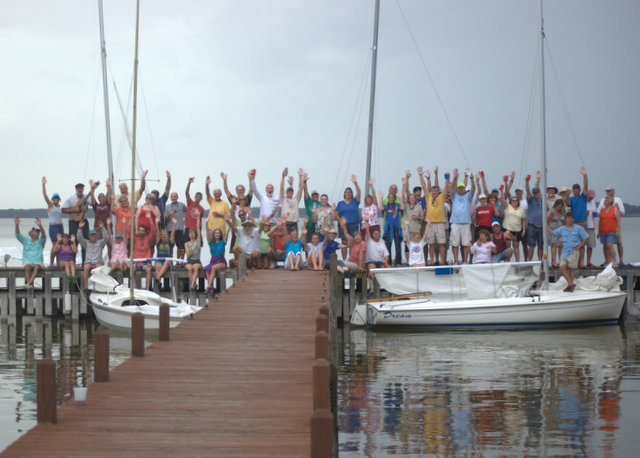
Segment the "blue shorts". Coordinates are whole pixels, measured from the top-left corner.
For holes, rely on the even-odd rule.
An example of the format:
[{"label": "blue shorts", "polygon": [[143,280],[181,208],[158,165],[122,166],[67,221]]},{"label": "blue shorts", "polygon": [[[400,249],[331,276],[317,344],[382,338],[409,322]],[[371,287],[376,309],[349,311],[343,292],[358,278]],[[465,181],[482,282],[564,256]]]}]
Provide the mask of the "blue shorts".
[{"label": "blue shorts", "polygon": [[381,268],[383,264],[383,262],[381,261],[365,261],[365,266],[373,265],[375,269],[376,268]]},{"label": "blue shorts", "polygon": [[[330,260],[325,260],[324,268],[325,270],[329,270],[330,268]],[[342,267],[346,267],[346,266],[343,261],[339,260],[337,260],[337,266]]]},{"label": "blue shorts", "polygon": [[527,226],[526,240],[526,244],[529,246],[536,247],[534,246],[543,247],[542,227],[529,224]]},{"label": "blue shorts", "polygon": [[617,240],[615,231],[610,233],[601,233],[600,236],[600,240],[602,244],[617,244]]},{"label": "blue shorts", "polygon": [[55,243],[57,240],[57,235],[60,234],[64,234],[64,231],[63,224],[50,224],[49,227],[49,235],[52,242]]}]

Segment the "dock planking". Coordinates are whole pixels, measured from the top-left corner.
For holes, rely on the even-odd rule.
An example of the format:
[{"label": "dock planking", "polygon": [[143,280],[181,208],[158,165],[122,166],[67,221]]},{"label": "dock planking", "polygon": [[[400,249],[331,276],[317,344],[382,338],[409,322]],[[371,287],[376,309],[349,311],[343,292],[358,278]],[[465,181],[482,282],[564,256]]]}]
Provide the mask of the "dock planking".
[{"label": "dock planking", "polygon": [[310,456],[310,417],[312,413],[312,365],[314,361],[315,318],[322,303],[324,273],[309,271],[291,272],[271,270],[253,272],[195,316],[171,331],[171,341],[155,343],[146,349],[144,358],[131,358],[110,372],[110,382],[90,384],[86,405],[77,407],[72,401],[58,408],[56,424],[39,424],[7,448],[1,456],[138,456]]}]

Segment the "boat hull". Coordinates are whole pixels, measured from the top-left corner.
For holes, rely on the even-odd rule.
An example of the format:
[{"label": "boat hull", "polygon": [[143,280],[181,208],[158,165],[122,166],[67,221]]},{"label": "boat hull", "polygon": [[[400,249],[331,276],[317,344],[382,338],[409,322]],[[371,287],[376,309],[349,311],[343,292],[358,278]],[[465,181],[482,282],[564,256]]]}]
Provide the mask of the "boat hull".
[{"label": "boat hull", "polygon": [[[145,331],[159,331],[159,307],[153,306],[127,306],[117,307],[92,303],[92,307],[97,320],[102,325],[111,329],[127,330],[131,330],[131,318],[134,313],[141,312],[144,317],[144,327]],[[169,322],[170,329],[177,326],[185,319],[182,317],[170,317]]]},{"label": "boat hull", "polygon": [[445,328],[562,326],[612,324],[617,322],[622,312],[627,294],[623,292],[575,293],[550,292],[539,296],[475,300],[465,301],[435,302],[428,300],[411,301],[401,304],[396,301],[377,301],[358,305],[352,317],[352,324],[374,327],[441,327]]}]

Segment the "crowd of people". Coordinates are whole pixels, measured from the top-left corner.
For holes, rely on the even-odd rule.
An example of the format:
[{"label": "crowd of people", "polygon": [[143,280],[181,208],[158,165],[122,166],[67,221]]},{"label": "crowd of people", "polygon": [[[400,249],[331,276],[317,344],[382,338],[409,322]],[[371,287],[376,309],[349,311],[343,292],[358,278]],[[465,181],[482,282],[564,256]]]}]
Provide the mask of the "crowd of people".
[{"label": "crowd of people", "polygon": [[[147,172],[143,172],[140,188],[131,193],[126,183],[121,183],[116,193],[108,179],[105,192],[97,192],[100,182],[89,181],[88,194],[83,183],[76,184],[75,191],[63,202],[59,193],[48,195],[45,176],[42,180],[42,192],[47,207],[49,223],[48,232],[52,245],[50,264],[64,268],[69,279],[76,276],[76,253],[80,248],[85,286],[91,269],[103,264],[103,247],[108,247],[108,263],[112,269],[128,269],[129,239],[133,237],[133,257],[137,268],[145,271],[147,288],[151,288],[153,276],[158,281],[174,262],[185,263],[191,289],[195,289],[200,271],[204,270],[210,291],[216,270],[244,266],[257,269],[282,267],[291,270],[329,268],[331,255],[339,252],[337,269],[343,273],[403,265],[414,266],[501,262],[542,259],[543,217],[547,218],[551,265],[560,268],[568,283],[567,291],[572,291],[576,267],[590,266],[597,237],[602,244],[605,263],[624,263],[620,217],[625,213],[624,205],[611,186],[604,188],[605,197],[596,205],[596,192],[589,188],[586,168],[580,168],[581,181],[568,188],[549,185],[543,194],[540,184],[541,172],[524,177],[524,189],[514,189],[515,172],[504,176],[489,187],[484,172],[473,173],[468,169],[461,175],[457,169],[440,177],[439,169],[428,170],[417,167],[418,183],[411,187],[412,172],[406,171],[398,186],[392,183],[385,192],[376,192],[373,178],[368,181],[364,200],[356,175],[351,176],[352,185],[345,188],[342,200],[330,204],[328,195],[308,188],[309,176],[302,168],[297,171],[297,180],[286,167],[281,173],[278,190],[271,182],[262,188],[256,183],[256,169],[248,171],[248,187],[239,184],[230,192],[227,174],[221,172],[222,188],[211,189],[212,177],[206,176],[204,192],[192,193],[193,177],[187,181],[183,203],[172,187],[171,174],[167,170],[165,190],[145,193]],[[38,218],[26,237],[20,231],[20,219],[15,217],[15,235],[22,244],[26,283],[31,285],[42,263],[46,236]],[[207,243],[211,259],[206,266],[201,261],[201,248]],[[68,231],[64,232],[63,215],[69,216]],[[88,222],[88,208],[93,207],[94,221]],[[251,204],[259,204],[259,214],[254,217]],[[542,202],[546,197],[548,212],[544,216]],[[209,208],[206,215],[202,202],[205,198]]]}]

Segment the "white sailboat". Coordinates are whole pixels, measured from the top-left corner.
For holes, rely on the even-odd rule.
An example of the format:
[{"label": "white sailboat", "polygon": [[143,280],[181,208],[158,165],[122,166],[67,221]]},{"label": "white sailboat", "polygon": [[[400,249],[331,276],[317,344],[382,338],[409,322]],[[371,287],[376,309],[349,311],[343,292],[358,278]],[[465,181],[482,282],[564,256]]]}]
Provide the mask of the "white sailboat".
[{"label": "white sailboat", "polygon": [[106,327],[124,330],[131,330],[131,317],[134,313],[141,312],[144,316],[145,331],[159,330],[159,321],[160,305],[165,303],[170,306],[169,321],[171,328],[175,327],[185,319],[192,318],[194,314],[203,308],[198,306],[193,306],[186,303],[176,303],[155,293],[145,290],[128,288],[118,283],[109,273],[110,269],[105,266],[93,269],[89,281],[91,289],[90,302],[97,320]]},{"label": "white sailboat", "polygon": [[[621,280],[610,265],[597,276],[576,280],[576,291],[564,293],[564,280],[549,286],[547,255],[541,262],[492,264],[371,270],[382,287],[393,294],[405,295],[399,298],[374,299],[357,304],[351,317],[351,324],[355,326],[405,326],[458,328],[479,327],[509,327],[587,325],[616,323],[622,316],[627,293],[620,291]],[[541,153],[543,189],[547,186],[544,67],[544,26],[541,0],[539,0],[541,92]],[[541,263],[544,280],[539,290],[531,290],[538,277]],[[543,246],[547,249],[547,220],[543,217]],[[547,201],[542,198],[542,215],[547,213]],[[374,40],[377,40],[377,5]]]}]

